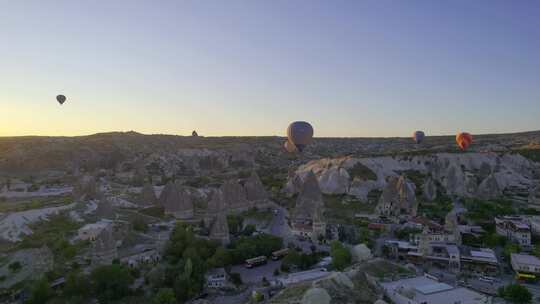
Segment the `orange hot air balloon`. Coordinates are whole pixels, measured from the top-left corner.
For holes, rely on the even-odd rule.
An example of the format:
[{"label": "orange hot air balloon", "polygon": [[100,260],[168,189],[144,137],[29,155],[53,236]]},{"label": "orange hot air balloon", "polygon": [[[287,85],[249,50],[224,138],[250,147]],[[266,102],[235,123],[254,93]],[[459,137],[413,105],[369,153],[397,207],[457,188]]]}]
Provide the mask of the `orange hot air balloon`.
[{"label": "orange hot air balloon", "polygon": [[285,140],[284,146],[285,150],[290,153],[294,153],[298,152],[298,151],[295,145],[288,140],[286,142]]},{"label": "orange hot air balloon", "polygon": [[473,140],[472,135],[468,133],[464,132],[462,132],[456,135],[456,142],[458,146],[459,146],[461,150],[465,150],[472,144]]}]

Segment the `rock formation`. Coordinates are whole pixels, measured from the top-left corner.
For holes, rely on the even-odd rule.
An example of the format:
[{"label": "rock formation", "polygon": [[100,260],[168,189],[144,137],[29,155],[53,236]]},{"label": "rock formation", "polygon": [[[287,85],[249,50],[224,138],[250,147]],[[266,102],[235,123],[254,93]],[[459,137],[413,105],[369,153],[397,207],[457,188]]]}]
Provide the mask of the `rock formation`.
[{"label": "rock formation", "polygon": [[301,304],[330,304],[332,299],[326,290],[322,288],[310,288],[304,295],[302,299]]},{"label": "rock formation", "polygon": [[478,187],[476,194],[478,198],[485,199],[491,199],[496,198],[502,195],[502,192],[496,179],[493,174],[490,174],[482,181]]},{"label": "rock formation", "polygon": [[149,183],[146,183],[143,187],[139,196],[137,200],[137,204],[142,207],[148,207],[153,205],[157,203],[157,198],[154,189],[153,185]]},{"label": "rock formation", "polygon": [[361,244],[354,246],[351,251],[353,261],[358,262],[364,262],[371,259],[373,257],[370,249],[364,244]]},{"label": "rock formation", "polygon": [[97,199],[100,197],[98,188],[96,180],[93,176],[88,176],[88,175],[80,178],[76,185],[74,186],[73,193],[74,198],[78,200],[92,200]]},{"label": "rock formation", "polygon": [[223,199],[228,210],[233,211],[231,212],[238,211],[243,211],[249,209],[251,206],[250,202],[248,201],[245,189],[238,183],[235,181],[230,180],[225,182],[220,188],[220,191],[223,196]]},{"label": "rock formation", "polygon": [[248,201],[263,201],[268,199],[268,195],[257,173],[254,170],[251,175],[244,183],[244,187],[246,195]]},{"label": "rock formation", "polygon": [[[523,194],[529,193],[539,183],[537,174],[539,165],[518,154],[476,153],[435,153],[426,155],[414,156],[408,156],[356,158],[351,157],[343,158],[313,160],[299,167],[289,178],[284,190],[288,194],[295,194],[299,192],[301,183],[308,172],[314,172],[318,179],[322,192],[327,194],[344,193],[355,196],[361,200],[366,201],[368,193],[373,190],[383,190],[387,185],[388,178],[398,176],[399,172],[410,171],[416,171],[430,177],[422,186],[427,200],[434,200],[437,186],[444,193],[464,197],[475,197],[479,191],[484,196],[489,189],[496,190],[492,197],[503,193],[512,198],[523,198]],[[359,163],[371,171],[370,178],[357,178],[353,168]],[[348,170],[349,177],[344,173],[342,169]]]},{"label": "rock formation", "polygon": [[97,204],[97,207],[95,213],[97,217],[101,219],[105,219],[114,220],[116,217],[114,210],[111,203],[106,199],[102,197]]},{"label": "rock formation", "polygon": [[113,235],[112,227],[108,227],[101,231],[92,245],[92,252],[91,261],[94,266],[100,265],[111,264],[117,256],[116,242]]},{"label": "rock formation", "polygon": [[302,189],[298,197],[293,215],[296,220],[304,220],[302,219],[312,220],[315,213],[324,207],[323,199],[319,184],[315,175],[313,172],[307,174],[304,180]]},{"label": "rock formation", "polygon": [[159,199],[159,205],[163,207],[166,213],[172,214],[174,216],[179,219],[189,219],[194,217],[194,207],[192,199],[185,187],[178,182],[169,182],[165,187],[162,192]]},{"label": "rock formation", "polygon": [[407,180],[403,175],[399,177],[390,177],[387,185],[384,189],[382,194],[376,207],[376,211],[379,215],[390,216],[398,216],[402,214],[408,214],[406,215],[416,216],[418,204],[416,200],[415,191],[415,185]]},{"label": "rock formation", "polygon": [[219,242],[223,245],[227,245],[230,241],[229,234],[229,230],[226,213],[222,209],[222,212],[218,212],[211,226],[210,231],[210,236],[209,234],[210,239],[215,240]]},{"label": "rock formation", "polygon": [[344,168],[334,167],[329,169],[322,173],[319,179],[320,181],[321,190],[325,193],[332,194],[340,194],[347,193],[349,187],[349,183],[350,177],[348,172]]},{"label": "rock formation", "polygon": [[430,202],[434,201],[437,197],[437,188],[435,183],[433,179],[432,178],[428,178],[425,182],[422,187],[422,194],[424,199]]}]

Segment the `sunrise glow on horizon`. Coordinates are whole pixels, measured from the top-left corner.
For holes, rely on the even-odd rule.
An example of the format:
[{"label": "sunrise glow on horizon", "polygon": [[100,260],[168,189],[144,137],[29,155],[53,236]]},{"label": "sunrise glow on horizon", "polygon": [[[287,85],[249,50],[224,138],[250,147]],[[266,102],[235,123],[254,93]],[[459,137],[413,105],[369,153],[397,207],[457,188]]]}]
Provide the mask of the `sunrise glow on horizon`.
[{"label": "sunrise glow on horizon", "polygon": [[[168,134],[189,135],[193,129],[206,136],[284,136],[287,125],[295,119],[312,122],[317,137],[377,137],[408,136],[415,130],[425,130],[428,135],[448,135],[464,130],[474,133],[507,133],[540,129],[540,3],[536,1],[333,1],[94,1],[90,2],[61,0],[47,3],[35,0],[5,2],[0,11],[0,35],[3,45],[0,49],[0,136],[44,135],[65,136],[132,130],[147,134]],[[55,99],[56,94],[66,94],[67,102],[60,106]]]}]

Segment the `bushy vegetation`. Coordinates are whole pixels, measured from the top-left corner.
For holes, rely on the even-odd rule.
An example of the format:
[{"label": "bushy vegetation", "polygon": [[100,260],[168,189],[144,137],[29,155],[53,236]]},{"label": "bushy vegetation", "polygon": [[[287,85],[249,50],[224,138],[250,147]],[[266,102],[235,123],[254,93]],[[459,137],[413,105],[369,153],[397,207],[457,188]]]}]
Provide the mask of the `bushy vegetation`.
[{"label": "bushy vegetation", "polygon": [[20,249],[29,248],[39,248],[46,246],[51,249],[55,260],[55,266],[60,266],[64,264],[75,257],[78,252],[89,244],[83,241],[73,244],[68,241],[69,237],[74,234],[81,225],[81,224],[74,221],[68,216],[63,214],[59,214],[57,215],[51,215],[48,221],[37,222],[29,227],[33,230],[33,234],[25,236],[18,246]]},{"label": "bushy vegetation", "polygon": [[159,218],[164,218],[165,216],[164,208],[159,206],[153,206],[140,210],[139,212],[146,215]]},{"label": "bushy vegetation", "polygon": [[260,234],[253,237],[241,237],[230,244],[228,248],[228,252],[230,256],[231,260],[233,264],[238,264],[243,263],[247,259],[259,256],[270,256],[272,252],[276,251],[283,248],[283,242],[281,238],[274,236],[266,234]]},{"label": "bushy vegetation", "polygon": [[258,170],[258,174],[260,178],[262,183],[266,188],[271,190],[276,189],[280,189],[286,184],[287,180],[287,172],[285,169],[279,168],[272,166],[263,167]]},{"label": "bushy vegetation", "polygon": [[405,229],[400,229],[396,231],[395,230],[395,235],[399,240],[403,240],[408,241],[411,234],[417,234],[422,232],[422,230],[417,228],[403,228]]},{"label": "bushy vegetation", "polygon": [[342,224],[354,224],[355,214],[368,213],[372,213],[375,207],[375,205],[362,202],[354,197],[346,195],[323,195],[325,210],[324,214],[328,222]]},{"label": "bushy vegetation", "polygon": [[90,277],[93,293],[101,303],[107,303],[115,300],[119,300],[131,294],[130,286],[133,282],[134,279],[126,266],[115,264],[111,265],[101,266],[92,271]]},{"label": "bushy vegetation", "polygon": [[134,230],[139,232],[143,232],[144,233],[148,231],[148,226],[144,220],[141,216],[136,216],[132,221],[132,225]]},{"label": "bushy vegetation", "polygon": [[352,258],[350,251],[338,241],[333,241],[331,244],[331,249],[330,254],[332,258],[332,265],[335,269],[339,270],[343,270],[351,264]]},{"label": "bushy vegetation", "polygon": [[315,253],[307,254],[299,252],[295,250],[290,250],[283,260],[281,269],[284,271],[289,271],[293,267],[302,270],[306,270],[310,268],[318,263],[322,257],[320,253]]},{"label": "bushy vegetation", "polygon": [[505,287],[499,288],[498,292],[498,296],[502,298],[511,303],[517,303],[524,304],[532,302],[532,295],[530,291],[524,286],[516,284],[512,284]]},{"label": "bushy vegetation", "polygon": [[164,282],[160,282],[153,288],[169,288],[173,289],[177,300],[181,303],[195,296],[201,292],[204,286],[205,281],[204,276],[208,267],[207,261],[215,254],[218,247],[218,243],[202,239],[196,238],[190,226],[179,223],[175,228],[166,247],[165,254],[167,260],[169,264],[165,271],[165,278]]},{"label": "bushy vegetation", "polygon": [[537,149],[522,149],[514,151],[528,159],[536,162],[540,162],[540,149],[539,149],[535,148]]},{"label": "bushy vegetation", "polygon": [[445,219],[446,215],[452,210],[453,206],[452,200],[448,197],[444,195],[438,195],[436,200],[432,202],[428,202],[420,201],[419,204],[417,213],[425,217],[441,222]]},{"label": "bushy vegetation", "polygon": [[474,198],[466,199],[464,203],[465,207],[467,210],[466,217],[474,221],[479,223],[484,222],[492,222],[494,217],[499,216],[515,214],[515,210],[511,201],[501,199],[491,200],[487,201]]},{"label": "bushy vegetation", "polygon": [[352,179],[356,178],[367,181],[368,180],[377,180],[377,176],[371,169],[359,162],[357,162],[353,167],[347,170],[351,178]]}]

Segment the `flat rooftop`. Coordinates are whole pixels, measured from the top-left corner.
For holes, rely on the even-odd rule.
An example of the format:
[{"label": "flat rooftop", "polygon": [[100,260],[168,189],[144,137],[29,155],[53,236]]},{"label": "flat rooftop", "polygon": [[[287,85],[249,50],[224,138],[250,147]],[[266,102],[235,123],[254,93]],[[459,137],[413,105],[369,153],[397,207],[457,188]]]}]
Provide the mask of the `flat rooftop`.
[{"label": "flat rooftop", "polygon": [[486,299],[484,295],[463,287],[454,287],[423,276],[406,279],[386,283],[382,283],[382,285],[386,291],[387,295],[391,298],[399,296],[409,298],[412,303],[449,304],[454,304],[458,302],[462,304],[478,304],[485,303]]},{"label": "flat rooftop", "polygon": [[524,264],[529,265],[540,266],[540,259],[534,256],[528,255],[518,254],[512,253],[511,256],[511,261],[519,264]]}]

